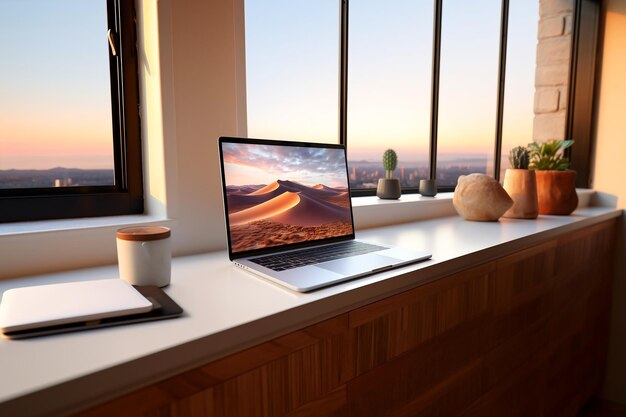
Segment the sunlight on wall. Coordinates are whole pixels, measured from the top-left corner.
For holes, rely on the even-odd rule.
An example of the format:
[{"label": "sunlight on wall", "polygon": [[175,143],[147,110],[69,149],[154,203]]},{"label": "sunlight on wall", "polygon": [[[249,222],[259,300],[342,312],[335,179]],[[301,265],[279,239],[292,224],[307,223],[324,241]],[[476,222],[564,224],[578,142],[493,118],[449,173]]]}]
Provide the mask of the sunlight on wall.
[{"label": "sunlight on wall", "polygon": [[609,1],[610,6],[606,17],[605,36],[598,110],[598,115],[596,139],[596,153],[593,184],[596,189],[613,193],[618,195],[618,205],[622,208],[626,208],[626,191],[623,180],[626,176],[626,166],[623,159],[626,154],[626,141],[623,136],[626,131],[626,119],[623,114],[626,106],[626,56],[623,49],[626,38],[626,0],[619,1]]},{"label": "sunlight on wall", "polygon": [[[141,0],[137,5],[139,12],[138,27],[140,55],[139,70],[139,77],[141,82],[145,87],[140,89],[141,99],[145,116],[141,118],[142,126],[142,146],[144,166],[144,172],[148,173],[145,183],[146,208],[150,214],[165,215],[165,209],[167,202],[166,173],[164,155],[163,108],[161,82],[161,64],[159,30],[159,17],[157,7],[149,0]],[[174,172],[166,172],[171,176]],[[172,211],[171,207],[167,208]]]},{"label": "sunlight on wall", "polygon": [[[598,100],[597,125],[595,139],[595,160],[593,170],[593,189],[618,196],[618,208],[626,208],[626,189],[623,181],[626,176],[626,165],[623,160],[626,153],[626,141],[624,137],[626,130],[626,119],[623,112],[626,107],[626,57],[624,50],[626,39],[626,0],[608,0],[604,6],[606,9],[600,80]],[[626,326],[626,262],[624,256],[626,237],[626,227],[623,220],[618,235],[616,251],[618,261],[615,266],[611,324],[611,333],[606,380],[603,396],[612,401],[626,405],[626,334],[624,330]]]}]

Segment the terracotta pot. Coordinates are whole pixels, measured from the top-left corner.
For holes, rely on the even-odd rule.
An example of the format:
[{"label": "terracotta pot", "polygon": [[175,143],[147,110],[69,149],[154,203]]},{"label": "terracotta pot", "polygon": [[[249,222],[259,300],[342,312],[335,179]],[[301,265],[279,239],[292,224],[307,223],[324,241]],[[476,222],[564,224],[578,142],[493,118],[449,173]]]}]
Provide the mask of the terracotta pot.
[{"label": "terracotta pot", "polygon": [[505,173],[503,187],[513,201],[513,205],[509,210],[504,213],[503,217],[509,218],[530,219],[535,219],[539,215],[536,176],[534,170],[520,169],[507,169]]},{"label": "terracotta pot", "polygon": [[563,215],[569,215],[575,210],[578,204],[578,199],[575,188],[575,184],[576,172],[572,170],[560,171],[550,171],[536,170],[537,187],[539,211],[540,214]]}]

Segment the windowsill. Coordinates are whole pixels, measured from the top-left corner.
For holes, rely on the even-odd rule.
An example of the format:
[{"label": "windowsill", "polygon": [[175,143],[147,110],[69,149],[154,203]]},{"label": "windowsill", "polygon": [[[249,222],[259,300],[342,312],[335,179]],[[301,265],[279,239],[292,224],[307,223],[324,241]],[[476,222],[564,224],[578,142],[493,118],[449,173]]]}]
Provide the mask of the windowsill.
[{"label": "windowsill", "polygon": [[[177,220],[158,215],[129,215],[109,217],[56,220],[4,224],[0,226],[0,253],[11,254],[3,259],[3,267],[0,271],[0,280],[17,278],[25,276],[71,270],[115,263],[117,258],[115,239],[115,231],[121,227],[135,225],[164,225],[172,227],[174,231],[172,250],[176,256],[220,249],[226,246],[224,237],[215,239],[219,247],[207,245],[206,240],[196,239],[194,244],[188,244],[191,240],[184,228],[177,229]],[[375,197],[363,197],[353,198],[355,228],[358,235],[371,228],[458,215],[452,204],[453,193],[441,193],[434,197],[424,197],[418,194],[405,194],[398,200],[382,200]],[[596,206],[615,207],[615,201],[601,193],[596,193],[592,190],[577,190],[580,202],[579,207]]]},{"label": "windowsill", "polygon": [[[425,197],[417,193],[411,194],[404,194],[397,200],[392,200],[380,199],[376,196],[358,197],[352,198],[352,204],[354,208],[366,206],[378,206],[392,204],[408,204],[417,207],[428,207],[426,206],[436,207],[446,205],[453,200],[454,192],[445,192],[443,193],[439,193],[433,197]],[[596,192],[592,189],[578,188],[576,189],[580,202],[579,207],[586,207],[590,205],[590,198]]]},{"label": "windowsill", "polygon": [[452,200],[454,193],[452,192],[446,192],[444,193],[440,193],[433,197],[425,197],[417,193],[409,194],[404,194],[397,200],[381,199],[375,196],[357,197],[352,198],[353,207],[372,206],[376,206],[392,204],[409,204],[432,205],[441,204],[441,201]]},{"label": "windowsill", "polygon": [[[408,222],[458,215],[452,203],[454,192],[444,192],[432,197],[425,197],[418,194],[404,194],[397,200],[384,200],[374,196],[352,198],[354,212],[355,226],[357,230]],[[615,206],[604,201],[593,202],[592,198],[597,193],[592,189],[576,189],[579,200],[578,208],[584,208],[593,205],[602,205]]]},{"label": "windowsill", "polygon": [[[385,224],[394,224],[424,219],[442,217],[456,214],[452,206],[453,192],[444,192],[432,197],[425,197],[418,194],[404,194],[397,200],[390,200],[380,199],[376,196],[352,197],[352,203],[357,229],[379,226]],[[117,216],[39,221],[33,222],[20,222],[3,224],[0,230],[0,237],[41,233],[60,232],[74,230],[113,228],[135,225],[147,225],[152,224],[171,225],[174,221],[161,216],[151,215],[128,215],[126,216]],[[589,189],[577,189],[579,200],[579,208],[591,206],[591,198],[596,191]]]},{"label": "windowsill", "polygon": [[0,237],[4,237],[42,233],[60,232],[74,230],[96,229],[107,228],[115,228],[134,225],[147,225],[157,223],[160,225],[166,225],[172,221],[161,216],[147,215],[126,215],[124,216],[114,216],[83,218],[70,219],[48,220],[28,222],[20,222],[3,224],[0,230]]}]

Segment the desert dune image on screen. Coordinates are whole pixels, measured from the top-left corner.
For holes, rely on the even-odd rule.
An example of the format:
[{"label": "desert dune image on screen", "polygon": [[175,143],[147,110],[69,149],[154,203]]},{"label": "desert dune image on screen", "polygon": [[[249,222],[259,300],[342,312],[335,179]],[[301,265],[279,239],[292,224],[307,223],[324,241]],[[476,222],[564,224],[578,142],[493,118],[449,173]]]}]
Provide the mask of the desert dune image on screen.
[{"label": "desert dune image on screen", "polygon": [[226,195],[232,252],[238,252],[353,234],[350,207],[350,200],[344,154],[342,149],[251,144],[223,143],[224,173],[226,185]]}]

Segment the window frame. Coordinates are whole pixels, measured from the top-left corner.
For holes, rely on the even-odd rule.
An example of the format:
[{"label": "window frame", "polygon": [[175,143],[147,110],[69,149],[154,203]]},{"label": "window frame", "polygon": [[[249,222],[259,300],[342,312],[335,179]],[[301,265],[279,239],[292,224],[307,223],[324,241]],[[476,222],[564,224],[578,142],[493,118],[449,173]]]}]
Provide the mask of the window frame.
[{"label": "window frame", "polygon": [[[591,146],[590,134],[592,126],[595,69],[597,60],[597,47],[599,6],[597,0],[576,0],[574,8],[574,22],[570,74],[570,93],[568,99],[568,122],[566,136],[576,139],[576,148],[569,150],[573,169],[578,170],[577,186],[586,187],[590,186]],[[497,84],[496,115],[494,122],[494,178],[500,182],[503,119],[504,113],[505,82],[509,15],[509,0],[502,0],[500,30],[498,72]],[[433,21],[433,37],[430,140],[429,164],[430,180],[436,177],[438,118],[442,10],[443,0],[434,0]],[[340,120],[339,133],[340,143],[347,147],[347,102],[348,80],[347,76],[348,58],[348,24],[349,0],[341,0],[341,6],[341,52],[340,63],[341,67],[339,107]],[[352,189],[350,194],[354,197],[376,195],[376,188],[369,189]],[[402,187],[402,194],[419,193],[418,187]],[[453,192],[455,187],[438,187],[438,192]]]},{"label": "window frame", "polygon": [[115,186],[89,186],[7,189],[0,189],[0,222],[10,222],[137,214],[144,213],[142,162],[140,123],[140,110],[134,2],[121,0],[107,0],[107,24],[116,43],[117,53],[115,57],[109,47],[109,59],[111,91]]},{"label": "window frame", "polygon": [[570,159],[572,168],[576,170],[576,187],[591,188],[593,181],[591,168],[592,164],[593,148],[592,138],[594,126],[594,118],[596,102],[595,92],[599,82],[596,78],[601,62],[599,55],[602,40],[600,36],[601,20],[601,5],[599,0],[575,0],[572,30],[572,45],[569,77],[568,108],[566,131],[566,137],[575,140],[575,145],[566,150],[566,154]]}]

